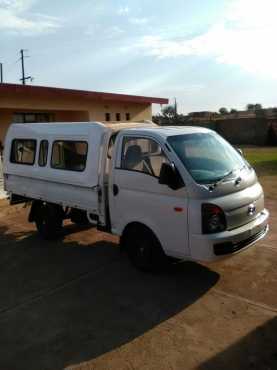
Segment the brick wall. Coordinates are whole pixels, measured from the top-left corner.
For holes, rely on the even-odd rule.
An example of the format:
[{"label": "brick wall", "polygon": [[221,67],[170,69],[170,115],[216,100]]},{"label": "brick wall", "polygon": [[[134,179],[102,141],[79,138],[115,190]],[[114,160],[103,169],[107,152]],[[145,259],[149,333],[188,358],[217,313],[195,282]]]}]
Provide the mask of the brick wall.
[{"label": "brick wall", "polygon": [[268,120],[265,118],[244,118],[240,119],[230,119],[220,120],[216,121],[216,131],[230,142],[233,144],[243,145],[266,145],[268,140],[268,131],[270,126]]},{"label": "brick wall", "polygon": [[204,121],[199,122],[195,121],[187,123],[188,126],[195,126],[206,127],[216,131],[217,132],[232,144],[237,145],[277,145],[277,120],[270,120],[264,117],[251,117],[249,118],[242,118],[238,119],[234,118],[218,120],[203,122]]}]

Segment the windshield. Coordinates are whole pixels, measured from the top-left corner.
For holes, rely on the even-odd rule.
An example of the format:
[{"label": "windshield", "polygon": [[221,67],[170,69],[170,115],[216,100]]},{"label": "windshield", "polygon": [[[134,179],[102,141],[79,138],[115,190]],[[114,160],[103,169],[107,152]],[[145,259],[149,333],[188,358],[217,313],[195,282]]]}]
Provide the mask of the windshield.
[{"label": "windshield", "polygon": [[239,170],[246,166],[246,162],[238,152],[227,142],[221,137],[215,133],[197,133],[173,136],[168,137],[168,142],[174,150],[186,168],[197,183],[204,184],[210,184],[220,180],[226,176],[230,175],[237,170]]}]

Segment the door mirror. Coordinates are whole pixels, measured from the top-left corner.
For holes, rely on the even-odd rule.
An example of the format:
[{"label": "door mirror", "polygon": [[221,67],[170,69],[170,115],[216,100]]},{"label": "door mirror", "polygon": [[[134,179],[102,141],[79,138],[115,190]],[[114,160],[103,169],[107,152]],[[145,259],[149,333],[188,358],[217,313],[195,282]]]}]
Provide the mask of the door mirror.
[{"label": "door mirror", "polygon": [[178,171],[173,163],[171,164],[167,163],[163,163],[160,172],[159,180],[159,184],[163,184],[168,186],[169,187],[173,190],[177,190],[183,187],[184,183]]}]

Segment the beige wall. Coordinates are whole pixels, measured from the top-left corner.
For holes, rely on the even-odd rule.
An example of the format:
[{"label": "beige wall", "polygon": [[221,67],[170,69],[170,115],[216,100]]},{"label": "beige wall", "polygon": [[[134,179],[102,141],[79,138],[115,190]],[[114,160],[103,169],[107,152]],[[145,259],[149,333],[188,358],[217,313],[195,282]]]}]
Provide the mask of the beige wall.
[{"label": "beige wall", "polygon": [[89,112],[85,111],[52,111],[44,110],[22,109],[0,109],[0,141],[4,144],[4,139],[7,132],[9,126],[12,122],[14,113],[24,112],[33,113],[50,113],[53,117],[53,121],[64,122],[84,122],[89,121]]},{"label": "beige wall", "polygon": [[89,121],[105,121],[105,113],[110,113],[112,122],[116,120],[116,113],[121,113],[121,121],[126,121],[126,113],[130,114],[130,121],[152,120],[152,105],[144,103],[140,104],[136,103],[132,103],[108,101],[98,101],[86,98],[66,98],[62,97],[58,99],[50,97],[46,98],[42,96],[33,96],[31,100],[30,97],[15,97],[7,96],[5,97],[1,97],[0,108],[0,141],[3,141],[8,127],[12,120],[13,113],[18,112],[45,112],[53,113],[55,121],[70,121],[74,122]]},{"label": "beige wall", "polygon": [[123,119],[125,117],[125,113],[130,113],[132,121],[137,120],[145,119],[147,120],[152,118],[152,108],[151,104],[141,103],[143,104],[134,103],[99,101],[85,98],[64,98],[62,97],[58,99],[54,98],[47,98],[40,96],[33,96],[31,100],[30,97],[21,97],[18,99],[15,97],[12,98],[7,96],[2,98],[1,97],[0,108],[13,108],[15,107],[19,110],[24,110],[35,109],[45,111],[43,110],[66,111],[66,110],[73,111],[89,111],[91,120],[99,120],[103,121],[105,118],[105,113],[111,113],[112,116],[112,120],[115,120],[115,113],[121,113]]},{"label": "beige wall", "polygon": [[12,120],[12,111],[8,110],[4,110],[0,109],[0,143],[1,141],[3,145],[4,143],[4,139],[9,126]]},{"label": "beige wall", "polygon": [[121,113],[121,120],[125,122],[125,114],[130,112],[130,117],[131,121],[150,120],[152,119],[152,109],[151,104],[133,104],[112,103],[108,104],[96,104],[90,107],[89,108],[89,113],[90,121],[105,121],[105,113],[111,113],[111,121],[116,121],[116,113]]},{"label": "beige wall", "polygon": [[52,111],[54,117],[54,121],[59,122],[84,122],[89,121],[89,112],[85,111],[54,111],[53,113]]}]

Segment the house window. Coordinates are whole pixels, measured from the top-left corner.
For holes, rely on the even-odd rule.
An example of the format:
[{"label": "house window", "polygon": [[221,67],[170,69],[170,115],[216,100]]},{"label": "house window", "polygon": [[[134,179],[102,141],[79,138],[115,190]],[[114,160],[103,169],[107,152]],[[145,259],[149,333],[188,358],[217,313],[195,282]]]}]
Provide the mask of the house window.
[{"label": "house window", "polygon": [[88,145],[86,142],[80,141],[56,141],[53,143],[51,163],[51,167],[55,169],[75,171],[85,171],[87,157]]},{"label": "house window", "polygon": [[27,123],[46,122],[50,122],[54,121],[54,117],[53,114],[47,113],[42,113],[24,112],[17,112],[19,113],[14,113],[13,118],[13,122],[16,123]]},{"label": "house window", "polygon": [[46,140],[42,140],[40,143],[39,157],[38,162],[39,166],[42,167],[46,166],[47,162],[48,152],[48,141]]},{"label": "house window", "polygon": [[126,121],[130,121],[130,113],[126,113]]},{"label": "house window", "polygon": [[25,114],[24,118],[24,122],[29,123],[37,122],[36,121],[36,115],[32,113],[28,113],[26,114]]},{"label": "house window", "polygon": [[120,113],[116,113],[116,121],[121,121],[121,114]]},{"label": "house window", "polygon": [[10,161],[17,164],[33,165],[35,161],[36,149],[36,140],[28,139],[14,139],[12,142]]},{"label": "house window", "polygon": [[105,115],[105,119],[106,121],[110,121],[111,119],[110,113],[106,113]]}]

